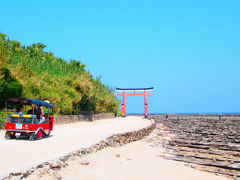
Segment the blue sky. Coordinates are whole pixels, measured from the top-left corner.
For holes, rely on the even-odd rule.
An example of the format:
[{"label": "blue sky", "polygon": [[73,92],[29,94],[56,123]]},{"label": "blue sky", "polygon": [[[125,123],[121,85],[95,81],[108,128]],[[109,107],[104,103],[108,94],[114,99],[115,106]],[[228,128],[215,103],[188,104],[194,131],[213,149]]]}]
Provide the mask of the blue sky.
[{"label": "blue sky", "polygon": [[[134,0],[84,1],[70,0],[66,1],[48,0],[26,1],[10,0],[1,2],[0,21],[0,32],[7,34],[10,38],[21,42],[25,45],[40,42],[47,45],[46,51],[51,51],[57,56],[67,60],[74,59],[79,60],[87,65],[87,69],[95,76],[100,76],[103,83],[111,87],[154,87],[154,95],[148,97],[149,113],[198,112],[240,112],[240,10],[240,0],[195,0],[172,0],[162,1],[158,0],[138,1]],[[143,97],[127,97],[126,108],[127,113],[143,113]]]}]

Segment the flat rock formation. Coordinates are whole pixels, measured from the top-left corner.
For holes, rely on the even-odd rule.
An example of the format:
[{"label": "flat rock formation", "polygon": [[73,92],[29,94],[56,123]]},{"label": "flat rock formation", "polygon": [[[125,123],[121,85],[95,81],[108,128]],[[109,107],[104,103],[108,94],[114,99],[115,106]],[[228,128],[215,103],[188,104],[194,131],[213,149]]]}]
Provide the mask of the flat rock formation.
[{"label": "flat rock formation", "polygon": [[170,117],[166,121],[166,117],[162,115],[158,116],[156,115],[151,117],[157,122],[158,137],[157,135],[158,142],[165,148],[168,155],[166,159],[185,162],[194,167],[201,170],[214,173],[219,175],[223,175],[237,179],[240,177],[240,121],[238,116],[233,117],[231,116],[227,116],[223,117],[207,115],[182,115]]}]

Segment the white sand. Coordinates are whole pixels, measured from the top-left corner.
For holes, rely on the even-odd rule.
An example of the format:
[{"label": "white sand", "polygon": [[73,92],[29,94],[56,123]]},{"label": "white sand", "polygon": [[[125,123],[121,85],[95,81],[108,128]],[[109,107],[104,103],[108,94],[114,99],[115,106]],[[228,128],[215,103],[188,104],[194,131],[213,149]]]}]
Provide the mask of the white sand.
[{"label": "white sand", "polygon": [[149,120],[134,116],[128,116],[130,117],[102,120],[91,122],[84,122],[68,124],[54,126],[54,129],[50,136],[41,140],[37,141],[20,140],[8,140],[4,138],[5,132],[0,132],[0,178],[1,178],[7,175],[11,172],[21,171],[24,169],[29,168],[40,163],[60,156],[65,155],[70,152],[76,150],[80,148],[85,148],[90,146],[114,134],[127,132],[140,129],[148,126],[152,123]]},{"label": "white sand", "polygon": [[[222,176],[218,176],[206,172],[200,171],[184,165],[185,163],[166,160],[160,156],[162,155],[163,149],[158,147],[154,147],[150,146],[150,144],[143,140],[139,140],[141,141],[134,142],[121,147],[115,148],[108,148],[94,154],[90,154],[83,158],[78,160],[71,161],[67,167],[62,169],[57,172],[62,176],[63,180],[129,180],[158,180],[162,179],[167,180],[201,180],[203,179],[208,180],[223,179],[227,179]],[[27,178],[30,180],[51,180],[53,176],[49,175],[45,175],[40,178],[37,173],[35,173]],[[86,166],[80,163],[84,160],[90,162],[90,164]],[[120,157],[115,156],[120,154]]]}]

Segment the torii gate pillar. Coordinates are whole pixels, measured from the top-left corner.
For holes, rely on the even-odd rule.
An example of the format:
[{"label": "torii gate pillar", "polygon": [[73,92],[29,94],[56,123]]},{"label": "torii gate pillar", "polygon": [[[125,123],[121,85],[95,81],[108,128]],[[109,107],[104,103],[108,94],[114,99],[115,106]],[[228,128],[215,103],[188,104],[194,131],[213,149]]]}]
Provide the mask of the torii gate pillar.
[{"label": "torii gate pillar", "polygon": [[[144,96],[144,113],[145,119],[148,115],[147,98],[148,95],[152,95],[152,93],[147,93],[147,91],[152,91],[153,89],[153,87],[149,88],[126,88],[128,89],[124,88],[116,88],[117,91],[122,91],[122,94],[117,94],[117,96],[123,96],[122,113],[122,117],[126,117],[126,107],[125,100],[126,96]],[[126,91],[133,91],[133,93],[126,93]],[[136,93],[136,91],[143,91],[143,93]]]},{"label": "torii gate pillar", "polygon": [[122,117],[126,117],[126,109],[125,98],[126,94],[124,90],[123,93],[123,98],[122,111]]},{"label": "torii gate pillar", "polygon": [[148,111],[147,102],[147,94],[145,90],[144,93],[144,108],[145,112],[144,110],[145,114],[145,119],[148,115]]}]

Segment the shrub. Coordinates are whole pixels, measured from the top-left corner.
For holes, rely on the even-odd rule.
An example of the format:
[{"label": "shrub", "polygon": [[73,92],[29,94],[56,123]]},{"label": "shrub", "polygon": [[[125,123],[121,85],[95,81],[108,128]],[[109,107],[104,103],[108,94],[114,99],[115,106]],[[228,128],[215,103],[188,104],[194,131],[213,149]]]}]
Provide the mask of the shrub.
[{"label": "shrub", "polygon": [[5,114],[5,112],[4,111],[0,111],[0,129],[3,128],[4,128]]}]

